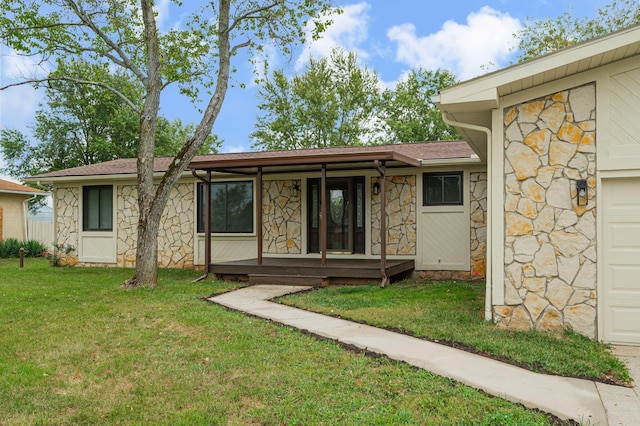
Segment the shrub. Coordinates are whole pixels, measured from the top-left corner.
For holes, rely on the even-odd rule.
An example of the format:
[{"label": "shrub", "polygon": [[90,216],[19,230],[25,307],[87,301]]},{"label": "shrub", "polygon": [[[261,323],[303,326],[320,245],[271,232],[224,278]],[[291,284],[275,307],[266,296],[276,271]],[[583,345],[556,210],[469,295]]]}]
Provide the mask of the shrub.
[{"label": "shrub", "polygon": [[45,245],[39,241],[35,240],[29,240],[24,242],[25,256],[30,257],[43,257],[42,253],[46,251],[47,249]]},{"label": "shrub", "polygon": [[12,238],[8,238],[0,242],[0,257],[5,258],[15,257],[19,257],[19,250],[22,246],[20,242],[16,239]]},{"label": "shrub", "polygon": [[54,244],[52,252],[46,251],[41,252],[42,256],[49,260],[52,266],[61,266],[61,260],[71,253],[75,248],[70,245]]},{"label": "shrub", "polygon": [[22,241],[13,238],[9,238],[4,240],[0,241],[0,258],[17,258],[20,254],[20,248],[24,248],[24,255],[27,257],[42,257],[43,253],[46,249],[45,245],[38,241],[34,240]]}]

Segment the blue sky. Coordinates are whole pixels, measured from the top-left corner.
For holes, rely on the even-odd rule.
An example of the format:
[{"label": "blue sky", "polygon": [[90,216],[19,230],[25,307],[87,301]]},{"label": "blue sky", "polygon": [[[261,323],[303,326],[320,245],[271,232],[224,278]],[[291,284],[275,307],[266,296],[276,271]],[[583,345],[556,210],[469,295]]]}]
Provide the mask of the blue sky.
[{"label": "blue sky", "polygon": [[[555,17],[566,11],[577,17],[595,16],[597,9],[609,4],[610,0],[397,0],[374,0],[356,1],[336,0],[336,4],[344,9],[344,13],[333,17],[334,23],[321,40],[300,47],[291,58],[283,59],[273,52],[270,57],[271,68],[282,68],[289,74],[299,73],[310,55],[318,56],[327,54],[332,46],[340,46],[348,50],[357,52],[362,63],[375,71],[386,86],[391,87],[411,69],[420,66],[427,69],[445,68],[451,70],[462,81],[487,72],[506,65],[513,60],[511,48],[516,41],[513,36],[527,19]],[[252,66],[247,61],[236,61],[237,72],[233,77],[236,85],[229,90],[214,130],[224,141],[222,152],[250,151],[252,142],[249,138],[257,113],[257,88],[252,83]],[[28,134],[42,93],[28,87],[19,87],[0,92],[0,127],[21,130]],[[162,97],[161,114],[171,119],[180,118],[186,123],[200,121],[197,108],[174,92],[167,92]],[[5,84],[28,70],[28,63],[16,57],[3,46],[0,51],[0,77]],[[167,0],[158,0],[160,26],[166,28],[178,24],[181,16]],[[239,83],[247,84],[247,88],[240,88]],[[4,164],[0,155],[0,167]]]}]

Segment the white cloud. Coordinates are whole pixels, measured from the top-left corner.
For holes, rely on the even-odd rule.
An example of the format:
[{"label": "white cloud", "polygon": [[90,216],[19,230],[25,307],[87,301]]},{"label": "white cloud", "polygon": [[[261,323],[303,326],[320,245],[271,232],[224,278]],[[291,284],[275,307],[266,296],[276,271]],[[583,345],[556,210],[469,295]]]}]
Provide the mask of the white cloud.
[{"label": "white cloud", "polygon": [[220,149],[220,153],[238,153],[249,152],[249,148],[241,144],[233,144],[225,142],[226,143],[223,143]]},{"label": "white cloud", "polygon": [[159,0],[154,7],[157,14],[157,18],[156,19],[158,28],[165,28],[169,20],[170,16],[169,5],[170,7],[171,0]]},{"label": "white cloud", "polygon": [[[0,99],[0,128],[14,129],[28,134],[28,126],[32,124],[34,116],[39,104],[44,98],[43,91],[34,89],[32,85],[20,85],[3,90]],[[29,79],[42,78],[50,72],[49,64],[40,62],[37,58],[21,56],[12,49],[3,47],[0,57],[0,71],[1,81],[0,86],[8,85]]]},{"label": "white cloud", "polygon": [[446,21],[438,32],[424,37],[417,36],[416,28],[412,23],[391,27],[386,34],[390,40],[397,42],[396,60],[412,67],[421,67],[428,69],[444,68],[453,71],[459,79],[464,80],[474,77],[486,72],[484,68],[492,64],[501,65],[507,60],[516,41],[513,35],[521,28],[520,20],[486,6],[477,11],[468,15],[466,24],[462,24],[452,21]]},{"label": "white cloud", "polygon": [[[340,47],[347,51],[356,52],[360,59],[367,59],[368,55],[367,53],[359,49],[359,45],[367,39],[368,35],[368,23],[369,17],[367,13],[370,8],[369,4],[365,2],[361,2],[353,5],[343,6],[343,14],[334,14],[329,17],[332,23],[322,35],[320,39],[313,41],[308,41],[305,45],[301,54],[297,59],[295,69],[300,70],[308,61],[311,56],[316,57],[328,57],[333,47]],[[307,30],[307,38],[310,39],[311,26]]]},{"label": "white cloud", "polygon": [[256,80],[260,81],[266,78],[270,72],[279,67],[281,54],[273,43],[266,43],[261,50],[254,53],[252,59],[251,57],[253,72],[253,77],[247,87],[256,87]]},{"label": "white cloud", "polygon": [[50,72],[50,67],[48,63],[40,61],[39,57],[33,56],[23,56],[19,54],[13,49],[2,46],[0,48],[2,51],[0,65],[0,74],[2,77],[2,85],[13,82],[10,80],[21,80],[29,78],[37,78],[45,76]]},{"label": "white cloud", "polygon": [[38,109],[38,105],[44,98],[42,91],[36,90],[32,87],[27,85],[25,86],[17,86],[3,91],[0,100],[0,128],[14,129],[28,134],[28,126],[33,124],[36,110]]}]

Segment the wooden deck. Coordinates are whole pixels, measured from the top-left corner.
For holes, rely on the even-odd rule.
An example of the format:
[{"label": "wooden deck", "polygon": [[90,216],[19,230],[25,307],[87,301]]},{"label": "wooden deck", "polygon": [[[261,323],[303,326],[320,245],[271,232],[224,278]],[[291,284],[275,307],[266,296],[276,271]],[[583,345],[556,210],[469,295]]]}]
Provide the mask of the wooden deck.
[{"label": "wooden deck", "polygon": [[[251,259],[210,264],[209,272],[215,274],[221,278],[267,284],[305,284],[318,286],[330,283],[342,283],[353,284],[378,282],[382,280],[380,261],[376,259],[327,259],[326,266],[322,267],[320,258],[270,258],[263,258],[263,265],[258,265],[257,259]],[[386,274],[390,281],[404,278],[414,270],[414,260],[387,260]]]}]

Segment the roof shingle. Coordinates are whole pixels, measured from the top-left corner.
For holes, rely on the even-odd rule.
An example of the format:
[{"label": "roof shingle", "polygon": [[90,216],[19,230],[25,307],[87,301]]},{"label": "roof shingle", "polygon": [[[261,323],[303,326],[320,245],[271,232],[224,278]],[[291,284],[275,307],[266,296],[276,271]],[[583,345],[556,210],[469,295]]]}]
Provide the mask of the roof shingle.
[{"label": "roof shingle", "polygon": [[[270,151],[218,154],[200,155],[196,156],[189,166],[196,169],[198,164],[214,163],[224,167],[225,163],[248,162],[258,165],[264,161],[276,158],[309,159],[320,156],[346,156],[367,153],[373,154],[387,152],[393,152],[417,160],[454,159],[470,158],[474,153],[465,141],[445,141],[441,142],[430,142],[375,146],[341,147],[279,151]],[[136,158],[127,158],[51,172],[38,175],[29,178],[30,180],[65,177],[136,174]],[[174,157],[156,157],[154,161],[154,172],[165,172]]]},{"label": "roof shingle", "polygon": [[0,192],[19,193],[27,193],[36,195],[37,194],[46,194],[46,191],[44,191],[34,188],[12,182],[0,178]]}]

